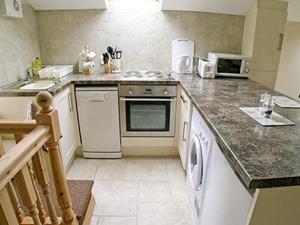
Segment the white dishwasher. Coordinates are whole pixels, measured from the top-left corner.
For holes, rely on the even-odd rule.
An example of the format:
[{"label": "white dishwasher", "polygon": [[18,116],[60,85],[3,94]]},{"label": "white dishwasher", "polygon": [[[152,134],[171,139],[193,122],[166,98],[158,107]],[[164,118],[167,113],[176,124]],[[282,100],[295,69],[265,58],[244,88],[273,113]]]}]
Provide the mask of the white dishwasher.
[{"label": "white dishwasher", "polygon": [[120,139],[119,116],[118,91],[118,87],[76,87],[76,94],[78,115],[78,119],[80,131],[83,150],[83,156],[87,158],[121,158],[122,154],[121,152]]}]

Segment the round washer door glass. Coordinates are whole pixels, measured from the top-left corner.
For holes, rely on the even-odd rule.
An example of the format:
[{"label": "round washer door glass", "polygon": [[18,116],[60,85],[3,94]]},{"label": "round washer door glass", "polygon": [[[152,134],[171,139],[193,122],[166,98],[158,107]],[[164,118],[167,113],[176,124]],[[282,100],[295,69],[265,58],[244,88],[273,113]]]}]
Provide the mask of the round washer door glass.
[{"label": "round washer door glass", "polygon": [[189,151],[188,164],[188,176],[191,183],[191,186],[196,190],[201,186],[203,177],[203,163],[202,146],[199,138],[198,135],[194,134],[192,138],[192,140]]}]

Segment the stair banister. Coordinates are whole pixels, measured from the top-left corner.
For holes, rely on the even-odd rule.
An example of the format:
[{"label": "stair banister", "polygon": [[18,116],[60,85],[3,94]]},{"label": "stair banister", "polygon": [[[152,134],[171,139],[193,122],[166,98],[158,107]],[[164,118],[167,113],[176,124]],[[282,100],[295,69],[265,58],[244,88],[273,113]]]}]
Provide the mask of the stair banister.
[{"label": "stair banister", "polygon": [[52,106],[52,95],[48,92],[40,92],[36,98],[37,104],[39,105],[40,109],[36,115],[36,121],[37,125],[42,125],[50,127],[50,137],[46,144],[48,150],[53,177],[53,180],[55,187],[58,203],[62,211],[62,223],[68,225],[77,225],[78,221],[75,214],[73,210],[69,191],[66,180],[66,176],[60,153],[59,146],[58,142],[61,136],[58,113]]}]

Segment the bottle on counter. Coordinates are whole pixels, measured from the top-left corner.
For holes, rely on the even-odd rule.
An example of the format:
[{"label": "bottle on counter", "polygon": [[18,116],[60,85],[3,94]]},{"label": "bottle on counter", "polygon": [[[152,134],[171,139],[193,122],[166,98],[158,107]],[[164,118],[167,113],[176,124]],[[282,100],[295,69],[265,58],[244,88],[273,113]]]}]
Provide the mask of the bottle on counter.
[{"label": "bottle on counter", "polygon": [[38,76],[38,74],[39,76],[38,71],[42,69],[42,62],[40,58],[38,57],[36,57],[34,61],[32,63],[32,69],[33,75]]}]

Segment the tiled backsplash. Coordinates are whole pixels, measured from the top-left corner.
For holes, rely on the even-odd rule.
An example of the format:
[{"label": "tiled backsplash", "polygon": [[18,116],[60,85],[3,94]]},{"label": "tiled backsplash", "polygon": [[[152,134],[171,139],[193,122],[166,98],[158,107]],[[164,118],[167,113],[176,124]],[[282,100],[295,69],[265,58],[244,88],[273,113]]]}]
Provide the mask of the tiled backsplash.
[{"label": "tiled backsplash", "polygon": [[213,51],[233,53],[240,53],[241,47],[244,17],[240,16],[190,12],[161,12],[156,5],[147,6],[143,5],[137,6],[126,5],[125,10],[120,3],[124,0],[109,1],[109,10],[41,11],[34,12],[30,6],[25,4],[23,8],[24,19],[0,17],[0,86],[17,80],[25,75],[26,68],[30,66],[33,59],[41,54],[42,59],[45,64],[72,64],[77,65],[79,52],[86,44],[98,54],[96,65],[98,70],[100,63],[100,56],[106,49],[108,45],[116,46],[123,51],[122,68],[126,70],[137,69],[158,69],[169,70],[171,65],[171,41],[177,38],[184,37],[195,41],[196,49],[196,54],[206,58],[208,51]]},{"label": "tiled backsplash", "polygon": [[162,69],[166,70],[170,69],[171,63],[171,41],[177,38],[184,37],[195,41],[196,49],[196,53],[203,57],[207,56],[208,51],[213,51],[233,53],[240,53],[241,46],[244,18],[243,16],[236,16],[206,13],[184,12],[162,12],[154,7],[149,10],[123,9],[117,4],[118,0],[110,1],[110,8],[104,11],[100,10],[78,11],[38,11],[37,14],[42,60],[48,64],[77,64],[79,52],[85,44],[98,53],[97,66],[99,66],[99,55],[106,50],[107,45],[118,46],[119,50],[123,50],[122,68],[127,70],[134,69]]},{"label": "tiled backsplash", "polygon": [[31,6],[27,5],[23,5],[23,19],[10,18],[4,17],[0,17],[0,86],[5,85],[11,82],[17,81],[19,77],[24,77],[26,72],[26,68],[30,67],[32,61],[36,56],[40,56],[40,52],[38,36],[36,17],[35,13],[31,7]]}]

